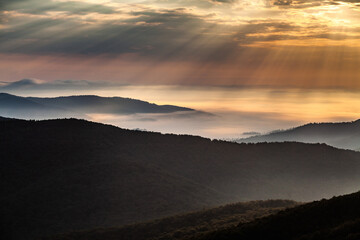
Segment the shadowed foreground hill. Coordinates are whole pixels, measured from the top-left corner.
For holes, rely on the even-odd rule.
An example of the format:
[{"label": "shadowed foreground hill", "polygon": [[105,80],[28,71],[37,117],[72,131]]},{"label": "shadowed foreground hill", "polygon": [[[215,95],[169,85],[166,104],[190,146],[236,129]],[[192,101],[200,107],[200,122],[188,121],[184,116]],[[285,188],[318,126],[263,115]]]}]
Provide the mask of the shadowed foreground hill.
[{"label": "shadowed foreground hill", "polygon": [[331,146],[344,149],[349,149],[353,150],[360,151],[360,120],[351,122],[331,123],[313,123],[287,130],[281,131],[276,131],[272,133],[264,135],[260,135],[247,138],[241,139],[236,140],[236,142],[243,143],[276,142],[293,141],[299,142],[310,143],[325,143]]},{"label": "shadowed foreground hill", "polygon": [[317,201],[280,212],[277,214],[248,223],[240,224],[236,227],[229,228],[225,230],[215,231],[201,238],[196,238],[200,240],[233,240],[237,239],[246,240],[263,240],[261,239],[275,240],[356,240],[360,239],[360,192],[335,198],[328,200]]},{"label": "shadowed foreground hill", "polygon": [[120,239],[125,240],[166,240],[170,239],[175,240],[183,240],[191,238],[200,237],[209,232],[211,232],[215,229],[223,229],[237,226],[240,222],[243,223],[265,216],[275,213],[286,208],[298,205],[296,202],[287,200],[269,200],[265,201],[256,201],[232,204],[182,215],[178,215],[152,221],[115,228],[95,229],[87,231],[82,231],[54,236],[43,239],[46,240],[96,240],[100,239],[105,240],[116,240]]},{"label": "shadowed foreground hill", "polygon": [[0,198],[1,222],[8,235],[15,239],[30,239],[37,236],[97,227],[107,227],[138,222],[237,201],[286,198],[305,201],[356,191],[360,181],[360,153],[337,149],[324,145],[316,144],[312,145],[296,143],[252,144],[248,145],[217,141],[191,136],[164,135],[157,133],[125,130],[111,126],[79,120],[64,120],[32,121],[13,120],[0,121],[0,153],[1,167]]}]

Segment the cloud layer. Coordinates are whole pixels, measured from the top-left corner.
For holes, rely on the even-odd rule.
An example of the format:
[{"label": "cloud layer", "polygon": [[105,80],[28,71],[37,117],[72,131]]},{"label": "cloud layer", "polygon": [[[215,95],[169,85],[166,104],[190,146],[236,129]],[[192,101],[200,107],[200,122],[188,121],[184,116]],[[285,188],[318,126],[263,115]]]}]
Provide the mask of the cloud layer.
[{"label": "cloud layer", "polygon": [[[176,0],[172,1],[154,0],[97,1],[87,0],[54,0],[50,1],[34,0],[6,0],[1,2],[0,45],[0,61],[9,63],[16,58],[19,65],[20,73],[13,67],[1,69],[4,73],[0,81],[10,81],[31,77],[53,80],[66,78],[77,79],[116,81],[123,83],[139,82],[150,84],[168,84],[177,83],[198,84],[208,80],[208,84],[223,85],[278,85],[326,87],[358,87],[356,80],[359,74],[358,68],[360,48],[359,40],[360,36],[360,1],[356,0],[255,0]],[[38,66],[42,65],[47,71],[34,67],[32,72],[20,67],[31,57]],[[42,63],[44,58],[52,58],[57,61],[62,73],[56,78],[57,71],[50,71],[52,62]],[[80,69],[88,68],[91,61],[91,70],[96,71],[90,78],[85,71],[80,75]],[[178,65],[175,71],[170,65]],[[167,81],[158,75],[167,76]],[[77,65],[79,70],[71,70]]]}]

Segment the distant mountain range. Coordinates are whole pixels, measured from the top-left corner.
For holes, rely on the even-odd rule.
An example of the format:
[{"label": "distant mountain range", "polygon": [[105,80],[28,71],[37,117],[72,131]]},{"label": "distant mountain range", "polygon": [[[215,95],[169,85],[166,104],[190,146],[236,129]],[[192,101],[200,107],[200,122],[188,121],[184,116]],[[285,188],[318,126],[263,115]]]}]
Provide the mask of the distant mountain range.
[{"label": "distant mountain range", "polygon": [[360,151],[360,120],[351,122],[331,123],[313,123],[287,130],[277,131],[267,134],[263,135],[259,135],[247,138],[239,139],[235,140],[236,142],[241,143],[248,143],[271,142],[281,142],[292,141],[308,143],[322,143],[339,148]]},{"label": "distant mountain range", "polygon": [[286,143],[240,144],[207,139],[199,137],[175,135],[126,130],[111,126],[73,119],[63,120],[31,121],[6,119],[0,122],[0,213],[0,222],[10,239],[32,239],[45,235],[99,227],[109,227],[138,222],[238,201],[281,198],[306,201],[357,191],[360,180],[360,153],[352,151],[338,149],[321,144]]},{"label": "distant mountain range", "polygon": [[117,97],[102,97],[91,95],[48,98],[25,97],[21,97],[5,93],[0,93],[0,115],[14,118],[37,119],[62,118],[69,117],[86,118],[86,114],[118,114],[122,115],[126,114],[145,113],[163,113],[186,112],[192,113],[197,112],[193,109],[169,105],[158,105],[143,101],[133,99]]}]

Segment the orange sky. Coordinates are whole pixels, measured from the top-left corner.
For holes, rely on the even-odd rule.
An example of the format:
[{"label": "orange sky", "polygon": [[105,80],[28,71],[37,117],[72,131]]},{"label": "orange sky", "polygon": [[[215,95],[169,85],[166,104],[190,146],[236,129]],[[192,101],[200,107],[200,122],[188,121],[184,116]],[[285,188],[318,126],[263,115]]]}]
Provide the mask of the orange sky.
[{"label": "orange sky", "polygon": [[46,81],[69,79],[73,80],[110,81],[119,83],[156,85],[160,84],[264,86],[314,88],[360,88],[360,61],[360,1],[310,0],[306,1],[276,0],[127,0],[121,1],[109,0],[103,1],[81,0],[76,1],[58,0],[47,1],[39,0],[6,0],[1,2],[0,45],[0,81],[14,81],[26,78],[34,78]]},{"label": "orange sky", "polygon": [[2,0],[0,4],[0,90],[10,90],[6,86],[22,79],[28,79],[15,86],[22,88],[13,92],[23,95],[51,96],[75,94],[94,94],[106,96],[120,96],[141,99],[160,104],[174,104],[214,113],[216,118],[183,120],[181,116],[153,116],[156,121],[142,122],[143,116],[91,116],[95,120],[108,121],[123,127],[196,134],[213,137],[238,136],[247,131],[258,131],[265,132],[273,129],[291,127],[308,122],[354,120],[360,117],[359,100],[360,82],[360,0],[139,0]]}]

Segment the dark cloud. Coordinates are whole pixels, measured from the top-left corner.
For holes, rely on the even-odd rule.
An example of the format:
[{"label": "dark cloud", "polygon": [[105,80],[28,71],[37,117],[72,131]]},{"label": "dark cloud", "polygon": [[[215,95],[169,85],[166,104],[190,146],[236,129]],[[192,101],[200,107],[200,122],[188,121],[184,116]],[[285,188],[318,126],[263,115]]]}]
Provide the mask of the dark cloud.
[{"label": "dark cloud", "polygon": [[236,0],[211,0],[212,2],[221,3],[233,3],[238,1]]},{"label": "dark cloud", "polygon": [[262,133],[254,131],[249,131],[251,132],[243,132],[242,135],[249,136],[259,135]]},{"label": "dark cloud", "polygon": [[[23,19],[22,24],[14,24],[13,27],[0,31],[0,52],[9,53],[45,54],[50,53],[81,54],[109,54],[136,53],[141,55],[157,57],[171,57],[175,56],[179,58],[183,57],[187,54],[204,58],[216,48],[223,41],[230,42],[230,37],[218,37],[212,30],[218,27],[216,23],[209,23],[200,17],[185,12],[181,9],[174,10],[154,11],[136,11],[129,13],[135,17],[118,21],[108,21],[101,23],[92,25],[84,24],[74,19],[53,19],[49,18],[41,19]],[[204,46],[203,42],[208,42]]]},{"label": "dark cloud", "polygon": [[51,11],[62,11],[71,13],[76,14],[84,14],[94,12],[105,14],[111,14],[116,12],[115,8],[108,7],[104,5],[96,4],[92,4],[78,1],[60,2],[49,1],[37,0],[2,0],[0,3],[1,9],[8,11],[15,11],[25,13],[38,14],[42,14]]},{"label": "dark cloud", "polygon": [[341,2],[346,3],[353,3],[355,4],[360,3],[360,0],[269,0],[269,6],[273,5],[276,6],[287,8],[296,8],[298,9],[315,7],[325,5],[339,5]]},{"label": "dark cloud", "polygon": [[[216,23],[209,23],[202,17],[188,13],[182,9],[154,11],[137,11],[131,12],[133,18],[90,25],[82,23],[74,19],[39,19],[26,21],[22,24],[17,24],[10,28],[0,31],[0,52],[5,53],[50,54],[56,53],[63,54],[99,55],[104,54],[112,55],[132,53],[157,59],[185,59],[215,61],[222,61],[235,56],[245,46],[256,42],[294,39],[325,38],[332,39],[351,38],[345,34],[340,35],[328,34],[330,30],[323,26],[312,25],[307,27],[295,25],[285,21],[249,21],[236,27],[232,26],[227,29]],[[292,32],[304,32],[318,30],[318,34],[292,34]]]},{"label": "dark cloud", "polygon": [[[234,37],[239,43],[244,45],[249,44],[260,41],[266,41],[283,40],[292,38],[288,32],[293,31],[299,31],[302,29],[299,26],[284,22],[272,21],[266,22],[250,21],[248,24],[240,26],[239,29]],[[258,34],[267,34],[265,35],[256,35]]]},{"label": "dark cloud", "polygon": [[[54,9],[58,11],[68,11],[70,18],[56,18],[46,17],[38,18],[29,16],[15,17],[9,17],[6,28],[0,29],[0,53],[49,54],[114,55],[131,53],[141,56],[149,57],[153,60],[174,59],[180,60],[223,61],[235,57],[249,45],[258,42],[269,42],[279,40],[320,38],[336,40],[345,39],[350,39],[351,35],[346,33],[328,34],[332,31],[325,26],[318,25],[304,26],[296,25],[285,20],[248,21],[237,26],[226,26],[214,21],[209,21],[208,16],[202,16],[189,13],[188,9],[181,8],[169,10],[155,10],[148,8],[137,8],[137,10],[127,12],[128,18],[117,20],[98,21],[89,19],[83,20],[71,16],[70,12],[80,14],[88,12],[98,12],[116,15],[120,11],[106,6],[77,2],[57,2],[34,0],[24,1],[2,1],[9,8],[11,7],[17,11],[26,12],[33,14],[40,14]],[[303,8],[320,4],[334,3],[335,1],[312,0],[308,1],[284,0],[269,1],[274,6]],[[218,0],[218,2],[233,2],[233,0]],[[33,7],[24,7],[32,3]],[[350,3],[356,0],[349,0]]]},{"label": "dark cloud", "polygon": [[278,0],[273,3],[275,5],[286,6],[291,5],[293,1],[291,0]]},{"label": "dark cloud", "polygon": [[[240,27],[235,36],[236,40],[241,44],[245,45],[254,43],[259,42],[269,42],[281,40],[302,40],[319,39],[338,40],[338,41],[350,39],[360,39],[360,35],[351,34],[360,30],[356,27],[350,28],[329,28],[328,26],[319,24],[319,25],[302,26],[284,22],[271,21],[265,22],[251,21],[246,25]],[[302,33],[304,34],[297,34]]]},{"label": "dark cloud", "polygon": [[323,5],[327,5],[332,4],[332,1],[322,0],[297,0],[299,1],[293,0],[276,0],[272,1],[272,3],[273,5],[285,8],[305,9],[308,8],[317,7]]},{"label": "dark cloud", "polygon": [[342,2],[355,3],[360,3],[360,0],[340,0],[338,1],[334,1],[337,2]]},{"label": "dark cloud", "polygon": [[321,34],[318,34],[310,35],[307,37],[312,38],[320,38],[333,40],[337,40],[339,41],[349,39],[360,39],[360,36],[358,35],[353,35],[343,34],[337,33],[339,34],[333,33],[325,33]]}]

